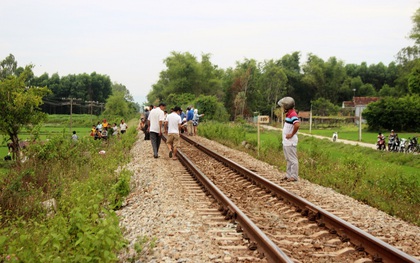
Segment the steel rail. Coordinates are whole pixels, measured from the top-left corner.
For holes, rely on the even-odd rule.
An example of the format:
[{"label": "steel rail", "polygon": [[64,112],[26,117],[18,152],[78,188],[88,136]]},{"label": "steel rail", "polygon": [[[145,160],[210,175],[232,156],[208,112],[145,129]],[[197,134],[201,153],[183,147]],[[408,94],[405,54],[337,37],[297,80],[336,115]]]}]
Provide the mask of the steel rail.
[{"label": "steel rail", "polygon": [[264,178],[250,170],[216,153],[187,137],[182,135],[181,137],[185,140],[210,156],[216,159],[237,172],[264,189],[273,196],[286,200],[297,207],[302,211],[302,215],[307,215],[309,219],[315,221],[320,225],[325,225],[332,232],[336,232],[340,236],[342,241],[349,241],[359,249],[367,251],[376,260],[384,262],[415,262],[419,263],[419,261],[413,257],[383,241],[362,230],[327,211],[294,194]]},{"label": "steel rail", "polygon": [[209,180],[207,176],[202,173],[183,153],[179,148],[176,155],[180,161],[194,176],[200,183],[224,208],[223,212],[238,222],[242,229],[252,241],[256,242],[258,250],[266,257],[269,262],[278,262],[291,263],[295,262],[292,260],[265,235],[234,203]]}]

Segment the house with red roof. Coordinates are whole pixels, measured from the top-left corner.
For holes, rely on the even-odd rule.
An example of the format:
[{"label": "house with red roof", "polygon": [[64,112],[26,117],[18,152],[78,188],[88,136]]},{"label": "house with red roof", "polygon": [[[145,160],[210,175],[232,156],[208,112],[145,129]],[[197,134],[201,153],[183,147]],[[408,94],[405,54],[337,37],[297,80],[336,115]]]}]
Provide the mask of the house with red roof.
[{"label": "house with red roof", "polygon": [[[353,100],[351,101],[343,101],[342,106],[342,108],[353,108],[355,112],[355,122],[358,123],[359,118],[363,111],[367,106],[367,105],[371,103],[377,101],[381,98],[377,97],[353,97]],[[366,121],[362,119],[362,123]]]}]

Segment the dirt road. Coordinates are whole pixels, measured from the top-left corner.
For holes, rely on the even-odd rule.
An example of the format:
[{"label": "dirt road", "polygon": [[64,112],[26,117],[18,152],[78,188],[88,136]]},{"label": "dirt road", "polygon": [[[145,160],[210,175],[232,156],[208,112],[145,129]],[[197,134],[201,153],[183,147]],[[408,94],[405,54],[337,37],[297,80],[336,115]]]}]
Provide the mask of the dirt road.
[{"label": "dirt road", "polygon": [[[342,143],[354,145],[357,145],[374,149],[376,149],[376,144],[372,144],[354,141],[339,139],[337,139],[336,143]],[[321,136],[298,132],[298,134],[306,136],[312,136],[316,138],[323,139],[327,139],[331,141],[332,141],[332,136],[330,137]],[[264,129],[271,130],[276,130],[281,131],[281,129],[279,128],[274,127],[266,125],[261,125]]]}]

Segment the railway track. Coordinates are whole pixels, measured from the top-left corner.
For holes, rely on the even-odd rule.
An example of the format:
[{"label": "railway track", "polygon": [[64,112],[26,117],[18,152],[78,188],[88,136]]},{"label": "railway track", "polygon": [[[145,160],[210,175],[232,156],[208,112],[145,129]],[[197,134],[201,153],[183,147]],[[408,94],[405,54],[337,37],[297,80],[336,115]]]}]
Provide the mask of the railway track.
[{"label": "railway track", "polygon": [[248,242],[248,249],[256,249],[270,262],[415,262],[419,262],[414,258],[373,236],[363,231],[339,217],[340,211],[329,212],[325,209],[314,205],[302,198],[288,191],[288,183],[274,183],[269,179],[259,175],[217,154],[184,136],[184,139],[196,147],[183,147],[182,151],[178,151],[178,158],[189,171],[207,194],[211,194],[218,204],[218,209],[225,219],[236,225],[239,231],[243,231],[243,235]]}]

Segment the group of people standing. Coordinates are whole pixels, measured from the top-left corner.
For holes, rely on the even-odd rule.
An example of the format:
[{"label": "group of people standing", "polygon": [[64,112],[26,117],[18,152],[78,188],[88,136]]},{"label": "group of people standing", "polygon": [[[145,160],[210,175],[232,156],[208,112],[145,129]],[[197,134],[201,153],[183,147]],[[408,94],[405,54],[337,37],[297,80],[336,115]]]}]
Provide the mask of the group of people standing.
[{"label": "group of people standing", "polygon": [[191,136],[197,135],[197,129],[200,117],[204,116],[204,114],[198,114],[198,110],[193,107],[188,107],[185,113],[183,111],[179,106],[176,106],[170,110],[170,114],[166,112],[166,103],[161,103],[156,107],[150,104],[150,110],[146,108],[144,117],[141,118],[138,129],[143,131],[145,135],[144,140],[150,140],[152,146],[154,158],[159,158],[159,150],[161,142],[162,133],[167,133],[167,146],[169,150],[169,158],[176,160],[176,155],[177,149],[180,145],[180,133],[185,133]]},{"label": "group of people standing", "polygon": [[[146,109],[144,117],[140,121],[138,129],[143,131],[145,135],[145,140],[150,140],[152,146],[154,158],[159,158],[159,151],[162,134],[167,132],[168,136],[166,144],[169,150],[169,158],[176,160],[176,155],[177,149],[180,145],[180,133],[185,131],[184,129],[186,125],[186,131],[189,136],[197,135],[197,127],[200,119],[204,114],[199,115],[198,110],[193,108],[192,106],[187,108],[186,113],[178,106],[174,107],[169,114],[165,113],[166,107],[166,103],[161,103],[156,107],[150,106],[150,110]],[[286,175],[282,180],[289,182],[297,182],[299,178],[298,174],[299,166],[297,152],[298,136],[297,136],[300,126],[300,122],[297,114],[295,110],[295,102],[293,98],[289,97],[285,97],[278,101],[278,105],[282,107],[286,116],[282,132],[282,138],[283,150],[286,161]]]}]

